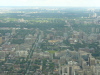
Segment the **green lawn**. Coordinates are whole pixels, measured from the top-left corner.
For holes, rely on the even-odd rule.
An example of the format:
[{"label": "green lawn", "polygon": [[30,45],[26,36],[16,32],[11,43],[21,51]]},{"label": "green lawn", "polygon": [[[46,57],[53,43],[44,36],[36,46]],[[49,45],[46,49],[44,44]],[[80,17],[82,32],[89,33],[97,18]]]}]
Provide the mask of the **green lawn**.
[{"label": "green lawn", "polygon": [[53,54],[54,53],[58,51],[50,50],[48,52]]}]

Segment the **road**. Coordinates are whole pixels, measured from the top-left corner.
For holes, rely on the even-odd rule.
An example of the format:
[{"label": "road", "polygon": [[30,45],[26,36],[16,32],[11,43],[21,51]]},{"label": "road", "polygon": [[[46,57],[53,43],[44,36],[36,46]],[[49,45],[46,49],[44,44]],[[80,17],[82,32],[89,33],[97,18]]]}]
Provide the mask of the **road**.
[{"label": "road", "polygon": [[32,46],[32,49],[30,49],[29,54],[27,57],[27,65],[28,63],[25,75],[28,75],[30,66],[31,66],[32,61],[30,59],[32,58],[33,54],[33,53],[37,48],[40,41],[40,39],[41,33],[39,33],[35,40],[35,41]]}]

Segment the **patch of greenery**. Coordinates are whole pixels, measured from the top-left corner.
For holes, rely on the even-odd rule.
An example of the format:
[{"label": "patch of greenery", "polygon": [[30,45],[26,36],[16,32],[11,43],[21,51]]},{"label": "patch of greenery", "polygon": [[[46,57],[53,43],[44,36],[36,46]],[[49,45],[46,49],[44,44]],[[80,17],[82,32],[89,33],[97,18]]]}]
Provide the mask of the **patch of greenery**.
[{"label": "patch of greenery", "polygon": [[47,51],[52,54],[53,54],[58,51],[52,50]]}]

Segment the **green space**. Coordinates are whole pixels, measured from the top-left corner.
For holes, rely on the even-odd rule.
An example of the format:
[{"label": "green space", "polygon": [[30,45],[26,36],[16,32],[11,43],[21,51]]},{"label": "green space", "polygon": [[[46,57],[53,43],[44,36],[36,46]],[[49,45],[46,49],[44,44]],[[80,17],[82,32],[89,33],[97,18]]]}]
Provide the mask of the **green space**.
[{"label": "green space", "polygon": [[52,54],[53,54],[58,51],[53,50],[49,50],[47,52],[51,53]]}]

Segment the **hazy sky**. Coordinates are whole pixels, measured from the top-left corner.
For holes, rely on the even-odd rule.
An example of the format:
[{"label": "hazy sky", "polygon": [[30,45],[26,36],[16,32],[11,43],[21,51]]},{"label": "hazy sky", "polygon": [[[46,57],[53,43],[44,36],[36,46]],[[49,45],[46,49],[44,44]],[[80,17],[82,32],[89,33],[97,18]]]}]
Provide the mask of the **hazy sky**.
[{"label": "hazy sky", "polygon": [[91,6],[89,7],[93,6],[97,6],[96,7],[100,6],[100,0],[0,0],[0,6]]}]

